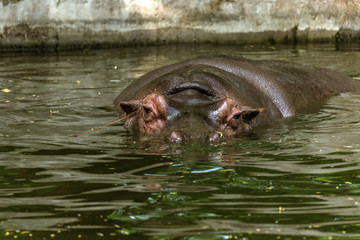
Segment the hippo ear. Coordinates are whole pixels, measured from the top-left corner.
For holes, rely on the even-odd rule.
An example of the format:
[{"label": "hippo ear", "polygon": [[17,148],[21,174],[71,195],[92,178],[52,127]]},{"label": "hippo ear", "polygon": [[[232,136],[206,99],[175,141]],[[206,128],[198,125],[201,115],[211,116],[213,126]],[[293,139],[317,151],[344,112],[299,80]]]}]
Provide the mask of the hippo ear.
[{"label": "hippo ear", "polygon": [[139,101],[131,101],[127,102],[120,102],[120,104],[119,104],[123,111],[128,115],[132,113],[138,109],[141,105]]},{"label": "hippo ear", "polygon": [[241,116],[244,123],[250,124],[250,121],[255,118],[258,114],[264,110],[264,108],[260,108],[258,109],[245,109],[241,111]]}]

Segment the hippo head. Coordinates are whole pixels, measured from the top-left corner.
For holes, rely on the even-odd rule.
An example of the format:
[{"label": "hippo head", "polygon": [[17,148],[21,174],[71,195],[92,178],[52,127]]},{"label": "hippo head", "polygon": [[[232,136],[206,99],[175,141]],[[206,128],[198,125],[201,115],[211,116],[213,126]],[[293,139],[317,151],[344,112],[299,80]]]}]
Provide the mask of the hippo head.
[{"label": "hippo head", "polygon": [[262,110],[262,108],[252,108],[244,105],[240,105],[237,101],[225,94],[215,91],[214,86],[207,86],[208,82],[202,84],[198,81],[180,81],[181,83],[171,87],[167,87],[165,91],[154,91],[143,96],[140,100],[120,101],[117,103],[121,110],[126,114],[124,127],[139,136],[161,136],[176,142],[187,141],[185,140],[218,141],[223,137],[232,136],[248,130],[252,127],[252,121]]}]

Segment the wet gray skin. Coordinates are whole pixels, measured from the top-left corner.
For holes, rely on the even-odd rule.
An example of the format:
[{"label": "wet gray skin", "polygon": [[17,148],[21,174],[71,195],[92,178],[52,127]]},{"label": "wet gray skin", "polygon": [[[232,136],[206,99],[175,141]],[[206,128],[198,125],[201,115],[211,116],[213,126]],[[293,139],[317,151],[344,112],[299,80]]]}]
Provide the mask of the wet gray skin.
[{"label": "wet gray skin", "polygon": [[329,70],[279,61],[257,61],[221,55],[217,55],[189,60],[154,70],[142,76],[127,87],[114,101],[121,117],[125,117],[124,127],[140,138],[159,137],[177,142],[186,141],[215,141],[237,135],[256,127],[267,124],[276,118],[290,117],[303,110],[318,103],[335,94],[342,92],[360,91],[360,83],[351,78]]}]

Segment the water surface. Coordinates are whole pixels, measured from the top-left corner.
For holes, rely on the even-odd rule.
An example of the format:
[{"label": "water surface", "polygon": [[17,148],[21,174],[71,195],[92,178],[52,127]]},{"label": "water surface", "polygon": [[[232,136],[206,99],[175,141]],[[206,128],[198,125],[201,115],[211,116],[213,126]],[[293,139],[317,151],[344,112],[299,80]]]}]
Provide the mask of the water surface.
[{"label": "water surface", "polygon": [[293,118],[276,121],[273,125],[258,129],[226,142],[215,144],[166,144],[154,142],[141,143],[133,141],[119,123],[75,138],[68,136],[86,131],[116,120],[117,116],[111,102],[131,81],[154,68],[209,53],[229,53],[255,59],[281,59],[330,68],[360,78],[360,49],[335,49],[332,45],[290,46],[250,46],[182,45],[75,52],[66,52],[42,54],[0,54],[0,135],[0,238],[6,239],[227,239],[360,239],[360,94],[343,94],[329,99],[320,111],[299,115]]}]

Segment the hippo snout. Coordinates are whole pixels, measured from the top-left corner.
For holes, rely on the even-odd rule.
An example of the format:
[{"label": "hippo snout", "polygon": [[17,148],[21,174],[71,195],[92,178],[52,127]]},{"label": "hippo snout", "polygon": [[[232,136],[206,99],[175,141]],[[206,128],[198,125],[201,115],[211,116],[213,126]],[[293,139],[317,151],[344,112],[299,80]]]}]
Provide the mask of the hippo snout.
[{"label": "hippo snout", "polygon": [[216,142],[220,141],[223,137],[223,134],[220,132],[215,131],[215,132],[198,133],[194,133],[188,134],[190,133],[185,133],[177,131],[173,131],[170,135],[170,140],[177,143],[184,142]]}]

